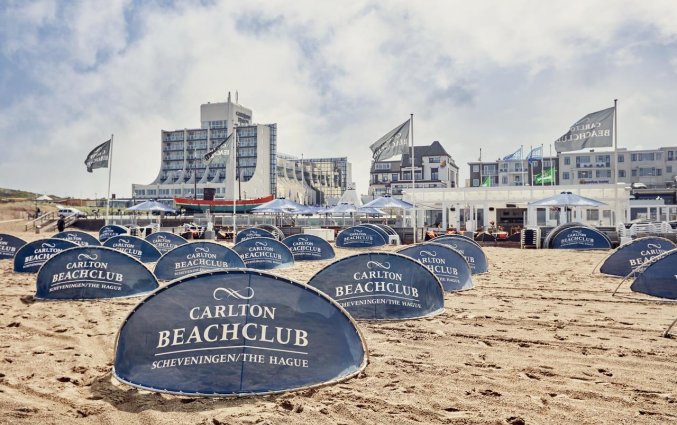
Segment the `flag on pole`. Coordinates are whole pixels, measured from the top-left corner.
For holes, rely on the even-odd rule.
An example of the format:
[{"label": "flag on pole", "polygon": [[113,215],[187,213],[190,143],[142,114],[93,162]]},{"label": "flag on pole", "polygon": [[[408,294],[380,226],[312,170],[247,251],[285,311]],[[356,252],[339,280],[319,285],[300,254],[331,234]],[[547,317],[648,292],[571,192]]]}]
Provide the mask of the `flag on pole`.
[{"label": "flag on pole", "polygon": [[109,164],[111,139],[99,145],[90,152],[87,156],[84,162],[87,168],[87,171],[91,173],[93,169],[102,168],[108,168]]},{"label": "flag on pole", "polygon": [[215,147],[212,150],[205,154],[204,159],[207,164],[211,164],[215,157],[220,157],[224,158],[229,156],[232,146],[232,139],[233,133],[231,133],[225,140]]},{"label": "flag on pole", "polygon": [[572,125],[568,132],[554,142],[556,151],[558,153],[578,150],[586,148],[603,147],[609,147],[613,146],[613,124],[615,111],[615,107],[591,113],[587,115]]},{"label": "flag on pole", "polygon": [[410,119],[389,132],[371,145],[370,148],[372,152],[374,161],[378,161],[385,160],[399,154],[402,154],[407,152],[409,140],[409,135]]},{"label": "flag on pole", "polygon": [[534,184],[537,185],[554,184],[554,168],[553,167],[545,169],[542,173],[534,175]]},{"label": "flag on pole", "polygon": [[520,148],[511,154],[506,156],[501,159],[505,161],[512,160],[521,160],[522,150],[521,146]]},{"label": "flag on pole", "polygon": [[527,156],[527,159],[529,163],[530,164],[535,161],[540,160],[543,158],[543,150],[542,146],[538,146],[538,147],[531,149],[531,150]]}]

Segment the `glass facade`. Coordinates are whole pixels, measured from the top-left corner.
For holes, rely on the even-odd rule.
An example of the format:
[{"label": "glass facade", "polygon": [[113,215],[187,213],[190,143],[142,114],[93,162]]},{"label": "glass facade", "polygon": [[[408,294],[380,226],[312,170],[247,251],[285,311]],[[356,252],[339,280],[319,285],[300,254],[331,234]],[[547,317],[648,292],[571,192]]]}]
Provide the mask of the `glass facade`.
[{"label": "glass facade", "polygon": [[[327,198],[340,198],[344,191],[348,188],[349,182],[348,162],[347,157],[340,157],[336,158],[321,158],[303,159],[303,174],[305,183],[318,193],[314,203],[318,205],[323,205],[327,203]],[[301,160],[297,160],[297,165],[300,170],[301,167]]]}]

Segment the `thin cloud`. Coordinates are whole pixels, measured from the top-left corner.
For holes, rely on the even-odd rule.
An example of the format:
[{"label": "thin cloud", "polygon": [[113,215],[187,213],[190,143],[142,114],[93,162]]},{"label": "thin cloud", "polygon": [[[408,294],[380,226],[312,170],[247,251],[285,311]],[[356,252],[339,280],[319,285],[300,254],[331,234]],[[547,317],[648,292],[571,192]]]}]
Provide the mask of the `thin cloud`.
[{"label": "thin cloud", "polygon": [[353,177],[361,193],[367,190],[371,143],[414,112],[416,144],[440,141],[460,165],[462,179],[467,173],[467,161],[476,160],[481,146],[484,159],[504,156],[522,145],[550,144],[574,121],[592,111],[611,106],[614,98],[619,98],[619,142],[624,148],[670,146],[677,90],[673,83],[677,65],[677,11],[671,2],[623,2],[612,9],[603,1],[557,3],[516,1],[479,3],[432,1],[422,6],[406,1],[384,2],[368,1],[331,4],[309,1],[293,2],[176,2],[114,1],[103,3],[61,1],[12,2],[0,12],[0,35],[3,39],[0,81],[0,129],[4,136],[0,144],[0,185],[77,196],[102,195],[107,177],[104,172],[86,173],[82,160],[90,149],[114,134],[113,192],[128,197],[132,183],[150,183],[158,173],[160,160],[160,130],[199,127],[199,104],[225,100],[228,92],[238,91],[240,102],[253,109],[255,122],[278,122],[278,150],[304,156],[347,156],[353,164]]}]

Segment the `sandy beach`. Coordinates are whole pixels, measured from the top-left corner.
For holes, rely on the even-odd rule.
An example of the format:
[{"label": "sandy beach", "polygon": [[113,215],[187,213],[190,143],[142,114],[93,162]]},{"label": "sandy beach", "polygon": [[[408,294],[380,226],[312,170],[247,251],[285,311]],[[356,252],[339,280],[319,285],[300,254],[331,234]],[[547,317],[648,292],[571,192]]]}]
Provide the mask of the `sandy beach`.
[{"label": "sandy beach", "polygon": [[[630,293],[626,283],[621,291],[626,297],[610,296],[619,280],[590,272],[608,252],[574,252],[486,247],[491,272],[473,277],[475,290],[445,295],[445,313],[431,318],[398,322],[358,323],[369,347],[370,365],[355,379],[317,389],[270,396],[239,398],[189,398],[141,391],[120,383],[111,376],[114,343],[121,321],[142,298],[80,302],[34,302],[35,275],[12,273],[12,261],[0,261],[0,333],[0,423],[15,424],[283,424],[482,424],[639,423],[658,424],[677,423],[677,339],[662,338],[662,332],[677,315],[677,304],[662,303]],[[304,283],[328,262],[303,262],[275,273]],[[38,239],[38,234],[10,232],[28,240]],[[337,249],[338,258],[357,252]]]}]

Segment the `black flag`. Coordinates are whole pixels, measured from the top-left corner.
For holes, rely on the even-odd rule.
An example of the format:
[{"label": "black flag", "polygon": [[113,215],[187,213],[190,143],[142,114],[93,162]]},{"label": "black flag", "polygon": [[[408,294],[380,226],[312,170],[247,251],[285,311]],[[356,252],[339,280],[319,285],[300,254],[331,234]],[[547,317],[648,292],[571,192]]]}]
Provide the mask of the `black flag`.
[{"label": "black flag", "polygon": [[111,141],[110,139],[103,143],[92,150],[88,155],[85,161],[85,163],[88,172],[92,172],[95,168],[107,168],[109,164],[110,147]]},{"label": "black flag", "polygon": [[408,120],[391,131],[372,144],[370,148],[373,154],[373,160],[377,161],[384,160],[396,155],[404,153],[407,151],[409,136],[409,126],[410,120]]}]

